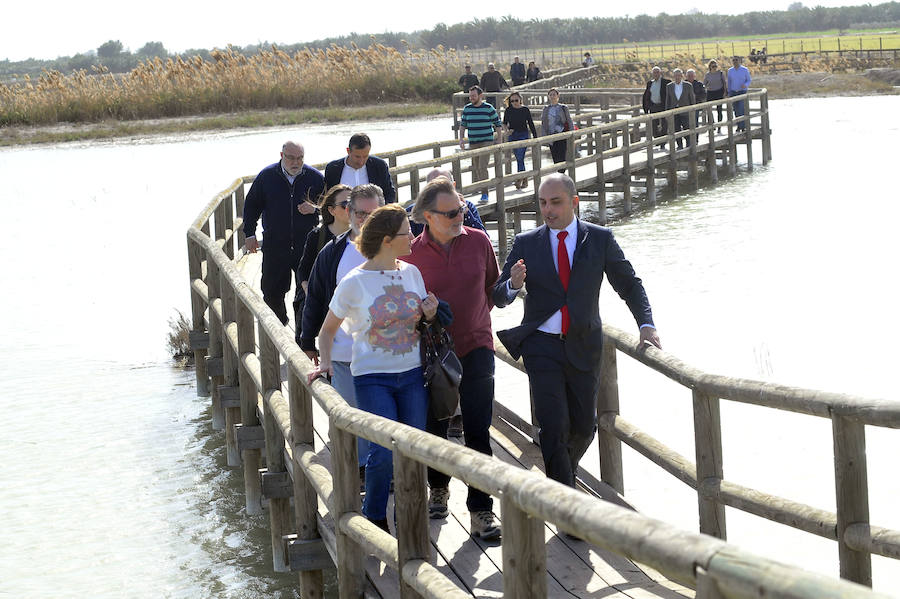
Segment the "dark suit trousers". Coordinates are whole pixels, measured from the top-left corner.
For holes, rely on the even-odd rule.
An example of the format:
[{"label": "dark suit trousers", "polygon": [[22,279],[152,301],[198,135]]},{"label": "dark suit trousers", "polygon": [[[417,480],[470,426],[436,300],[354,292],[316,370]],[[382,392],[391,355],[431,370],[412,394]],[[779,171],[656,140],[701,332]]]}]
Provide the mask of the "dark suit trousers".
[{"label": "dark suit trousers", "polygon": [[287,324],[288,318],[285,303],[285,295],[290,290],[292,277],[298,266],[302,255],[302,244],[298,251],[287,248],[263,248],[261,286],[264,302],[268,305],[283,324]]},{"label": "dark suit trousers", "polygon": [[596,431],[596,399],[599,388],[599,363],[594,370],[586,371],[575,368],[566,357],[564,340],[537,332],[524,339],[522,346],[522,353],[525,369],[528,374],[535,413],[540,429],[539,435],[546,473],[549,478],[573,487],[578,463],[590,444]]},{"label": "dark suit trousers", "polygon": [[[653,137],[659,137],[667,135],[668,130],[666,119],[654,119],[652,122]],[[663,103],[656,104],[650,103],[650,113],[665,112],[665,104]]]},{"label": "dark suit trousers", "polygon": [[[676,133],[680,131],[689,129],[689,113],[683,113],[674,115],[674,128]],[[678,150],[682,148],[682,138],[678,138],[676,142]],[[684,138],[689,146],[691,145],[691,135]]]}]

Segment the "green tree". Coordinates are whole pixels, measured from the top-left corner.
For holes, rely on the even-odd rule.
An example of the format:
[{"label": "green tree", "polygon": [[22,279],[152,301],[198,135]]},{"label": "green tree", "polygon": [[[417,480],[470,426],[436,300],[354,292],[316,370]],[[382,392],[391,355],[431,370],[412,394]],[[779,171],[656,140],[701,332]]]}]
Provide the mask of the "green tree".
[{"label": "green tree", "polygon": [[162,42],[148,42],[138,50],[137,55],[144,57],[157,57],[164,58],[168,56],[168,54]]},{"label": "green tree", "polygon": [[109,40],[97,48],[97,55],[101,58],[114,58],[123,52],[123,44],[117,40]]}]

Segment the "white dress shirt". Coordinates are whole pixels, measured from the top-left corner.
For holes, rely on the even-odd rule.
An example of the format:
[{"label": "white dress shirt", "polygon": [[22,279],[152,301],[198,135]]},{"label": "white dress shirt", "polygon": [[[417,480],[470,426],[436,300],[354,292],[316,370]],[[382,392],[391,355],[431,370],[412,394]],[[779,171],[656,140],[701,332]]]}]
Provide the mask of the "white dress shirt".
[{"label": "white dress shirt", "polygon": [[340,183],[350,186],[351,188],[360,185],[369,183],[369,181],[365,163],[360,169],[355,169],[348,164],[345,158],[344,166],[341,177]]}]

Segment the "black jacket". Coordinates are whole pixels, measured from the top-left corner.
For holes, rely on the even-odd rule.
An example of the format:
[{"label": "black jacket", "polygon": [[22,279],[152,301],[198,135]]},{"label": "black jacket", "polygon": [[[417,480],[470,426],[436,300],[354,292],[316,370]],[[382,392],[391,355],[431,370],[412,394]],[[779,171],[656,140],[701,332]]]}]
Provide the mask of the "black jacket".
[{"label": "black jacket", "polygon": [[300,347],[305,351],[316,350],[315,340],[319,333],[328,311],[330,302],[337,286],[337,269],[343,254],[349,242],[349,230],[325,245],[316,258],[309,276],[307,295],[303,309]]},{"label": "black jacket", "polygon": [[[642,97],[642,106],[645,113],[649,113],[651,105],[651,86],[653,82],[652,80],[647,82],[645,90]],[[666,87],[671,81],[661,76],[661,86],[660,90],[661,100],[662,100],[660,104],[665,105]]]},{"label": "black jacket", "polygon": [[[385,203],[394,203],[397,201],[396,196],[396,192],[391,179],[387,162],[380,158],[370,155],[367,160],[366,165],[366,170],[369,182],[380,187],[384,195]],[[341,182],[341,177],[346,158],[340,158],[330,162],[326,165],[324,177],[326,190]]]},{"label": "black jacket", "polygon": [[262,216],[263,236],[263,248],[296,248],[298,252],[303,245],[308,233],[318,222],[318,213],[302,214],[297,209],[302,201],[307,201],[315,205],[324,188],[323,178],[321,172],[310,166],[304,165],[291,186],[284,173],[280,161],[266,167],[257,175],[246,197],[243,215],[243,229],[247,237],[256,235],[257,220]]}]

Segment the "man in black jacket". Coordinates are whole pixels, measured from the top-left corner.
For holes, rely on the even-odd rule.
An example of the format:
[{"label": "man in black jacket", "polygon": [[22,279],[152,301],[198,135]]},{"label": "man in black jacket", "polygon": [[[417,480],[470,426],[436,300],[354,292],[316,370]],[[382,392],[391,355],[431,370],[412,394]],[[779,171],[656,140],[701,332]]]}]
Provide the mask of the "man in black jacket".
[{"label": "man in black jacket", "polygon": [[346,184],[352,188],[369,182],[381,188],[386,203],[393,203],[397,202],[395,189],[391,179],[388,165],[383,159],[370,155],[371,145],[370,137],[363,133],[357,133],[351,137],[348,145],[346,157],[337,159],[327,164],[324,175],[326,190],[339,183]]},{"label": "man in black jacket", "polygon": [[[652,78],[647,83],[642,99],[642,106],[645,113],[651,113],[666,111],[665,101],[666,93],[666,87],[671,81],[661,76],[661,67],[655,66],[652,70]],[[652,122],[653,137],[665,136],[667,133],[667,121],[664,119],[654,119]],[[660,148],[664,148],[666,144],[660,144]]]},{"label": "man in black jacket", "polygon": [[264,168],[256,177],[246,197],[243,215],[243,226],[246,237],[245,245],[247,252],[254,253],[260,248],[256,235],[257,220],[262,216],[262,226],[264,231],[261,288],[264,300],[284,325],[288,320],[284,296],[290,289],[293,274],[301,259],[306,235],[318,222],[316,202],[323,191],[323,175],[313,167],[304,164],[304,149],[302,145],[288,140],[282,147],[281,160]]}]

